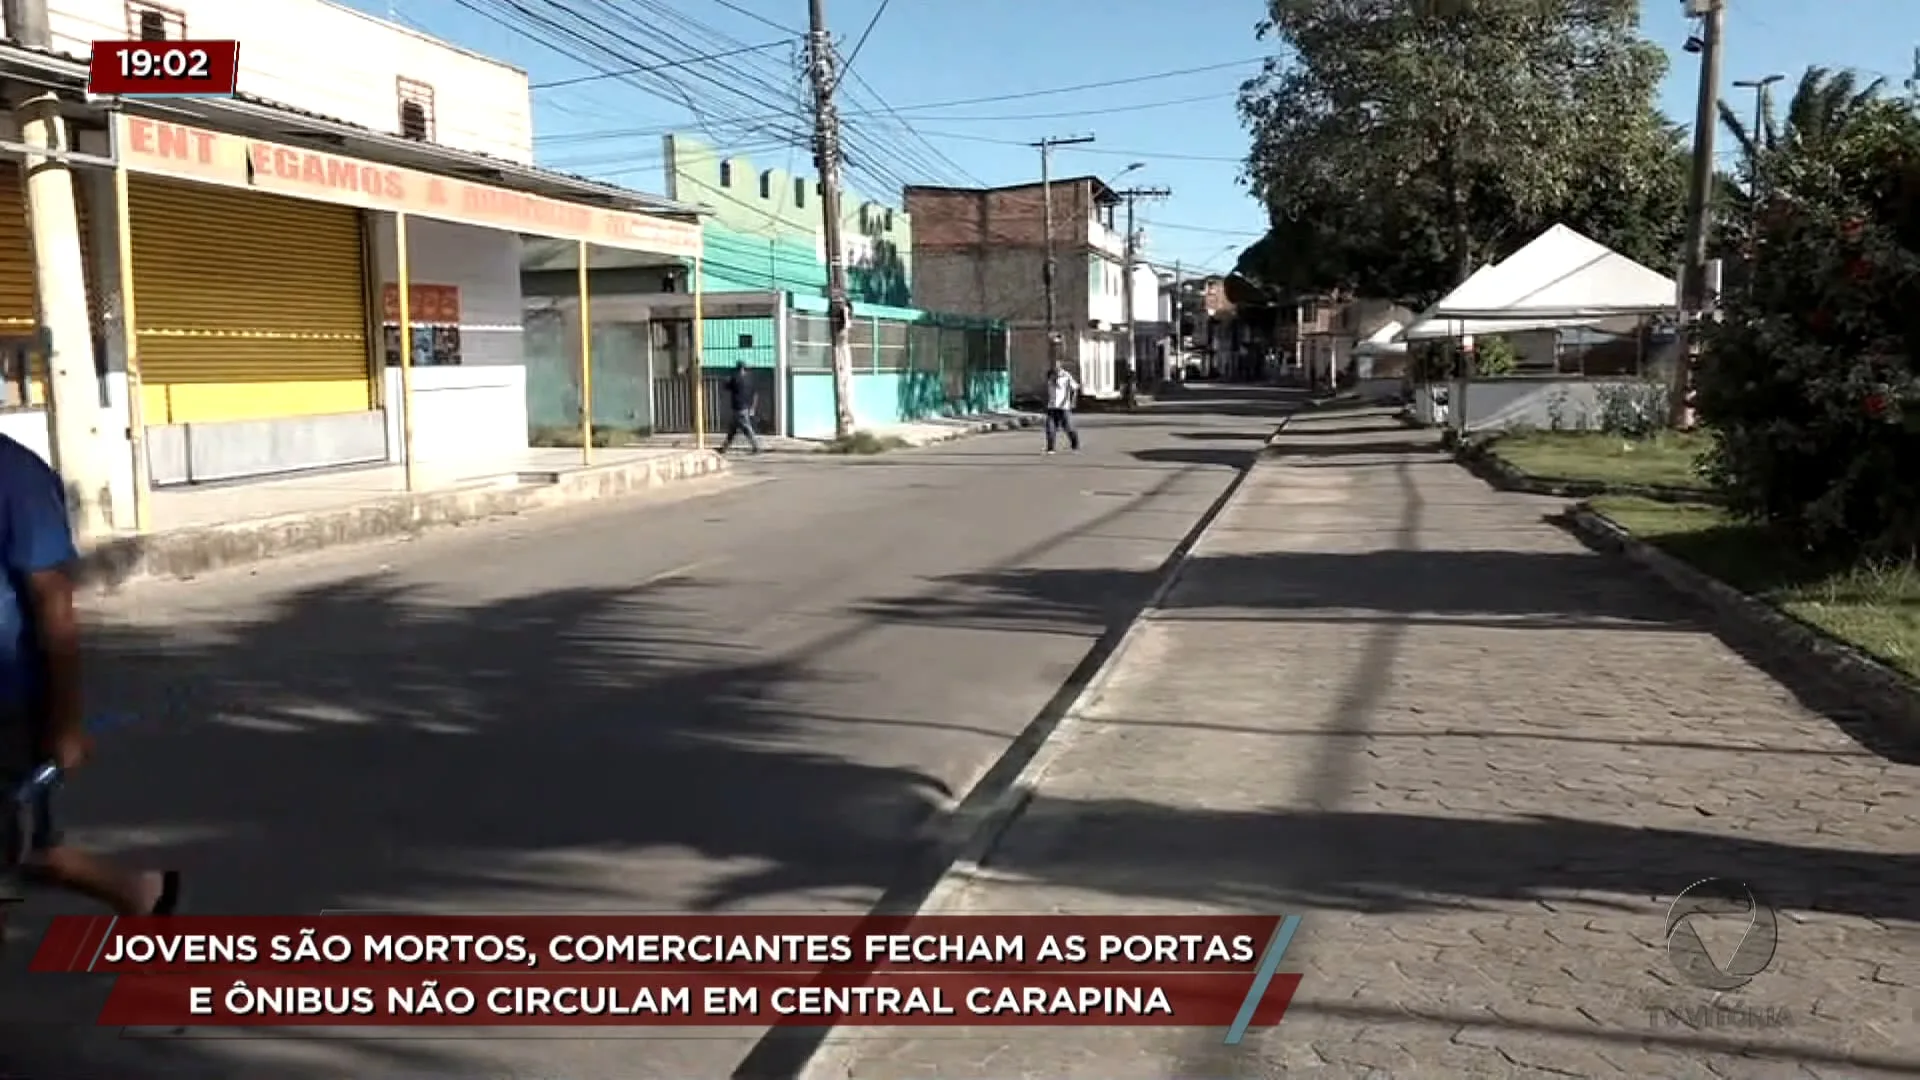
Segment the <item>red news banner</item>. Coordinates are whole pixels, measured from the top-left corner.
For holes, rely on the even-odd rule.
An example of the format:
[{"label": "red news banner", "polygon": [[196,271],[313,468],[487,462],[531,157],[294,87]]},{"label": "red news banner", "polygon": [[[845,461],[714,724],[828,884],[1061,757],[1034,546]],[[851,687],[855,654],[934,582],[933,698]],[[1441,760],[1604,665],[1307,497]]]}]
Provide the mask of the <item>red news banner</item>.
[{"label": "red news banner", "polygon": [[1301,976],[1274,972],[1279,917],[932,916],[887,918],[820,916],[346,916],[309,917],[57,918],[33,959],[33,971],[108,973],[117,979],[97,1022],[111,1026],[231,1027],[240,1026],[1048,1026],[1268,1027],[1280,1022]]}]

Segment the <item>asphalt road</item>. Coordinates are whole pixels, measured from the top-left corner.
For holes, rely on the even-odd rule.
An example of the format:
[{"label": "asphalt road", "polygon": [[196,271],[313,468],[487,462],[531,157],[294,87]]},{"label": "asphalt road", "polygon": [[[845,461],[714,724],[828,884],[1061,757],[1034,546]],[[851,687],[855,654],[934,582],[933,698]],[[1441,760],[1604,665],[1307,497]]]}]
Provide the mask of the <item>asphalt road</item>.
[{"label": "asphalt road", "polygon": [[[749,459],[716,487],[516,519],[179,582],[143,584],[95,606],[97,703],[140,719],[106,739],[98,762],[66,792],[75,840],[187,871],[193,912],[298,912],[325,909],[861,912],[932,884],[947,812],[1065,699],[1085,660],[1151,594],[1167,562],[1272,429],[1283,401],[1269,392],[1208,390],[1129,416],[1086,416],[1084,452],[1042,457],[1037,432],[1014,432],[868,458]],[[730,1077],[764,1033],[613,1039],[581,1032],[541,1038],[126,1038],[82,1026],[105,991],[92,980],[19,976],[29,950],[15,943],[0,990],[0,1074],[50,1080],[143,1076],[242,1077]],[[60,902],[37,897],[17,921],[24,933]]]}]

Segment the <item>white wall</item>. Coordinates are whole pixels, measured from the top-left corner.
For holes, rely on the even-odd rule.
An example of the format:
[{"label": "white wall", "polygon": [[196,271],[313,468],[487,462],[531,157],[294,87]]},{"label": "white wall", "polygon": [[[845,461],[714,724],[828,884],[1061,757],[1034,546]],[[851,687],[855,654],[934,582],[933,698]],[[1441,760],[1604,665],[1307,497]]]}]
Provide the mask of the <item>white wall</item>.
[{"label": "white wall", "polygon": [[[459,288],[462,365],[454,366],[419,365],[414,368],[414,436],[417,461],[470,463],[509,458],[526,451],[528,426],[526,406],[522,293],[519,276],[521,239],[519,235],[410,217],[408,224],[410,283],[449,285]],[[393,216],[378,214],[372,231],[377,275],[376,298],[397,278]],[[404,458],[398,369],[387,368],[385,400],[397,404],[387,412],[390,452],[396,462]]]},{"label": "white wall", "polygon": [[[522,326],[524,317],[520,281],[521,238],[516,234],[412,217],[408,223],[410,281],[417,285],[450,285],[459,289],[463,365],[523,364]],[[377,281],[374,293],[377,302],[387,284],[398,280],[392,215],[376,215],[373,236]]]},{"label": "white wall", "polygon": [[[428,366],[413,369],[413,432],[416,460],[423,463],[462,465],[484,471],[490,466],[510,467],[527,451],[527,416],[524,366]],[[395,404],[386,411],[389,457],[394,463],[405,460],[400,371],[396,366],[385,370],[384,400]]]},{"label": "white wall", "polygon": [[[426,83],[434,90],[434,142],[527,164],[533,161],[531,103],[526,74],[512,67],[326,0],[163,0],[158,6],[184,13],[186,36],[203,40],[239,40],[239,91],[378,131],[399,133],[398,77]],[[89,56],[94,40],[126,40],[130,35],[126,0],[49,0],[49,20],[55,51],[82,58]]]},{"label": "white wall", "polygon": [[1083,395],[1096,398],[1113,397],[1118,391],[1115,342],[1111,338],[1082,332],[1076,343],[1076,356]]},{"label": "white wall", "polygon": [[1122,285],[1125,274],[1124,264],[1117,259],[1096,253],[1089,255],[1089,285],[1099,284],[1097,290],[1090,289],[1088,319],[1113,327],[1121,325],[1124,319],[1124,301]]},{"label": "white wall", "polygon": [[1099,219],[1090,219],[1088,223],[1088,243],[1094,250],[1118,259],[1124,258],[1125,250],[1125,239],[1119,231],[1108,228]]},{"label": "white wall", "polygon": [[1153,267],[1143,263],[1136,263],[1133,269],[1132,289],[1133,293],[1132,301],[1134,317],[1137,322],[1151,322],[1160,321],[1161,282],[1158,274]]}]

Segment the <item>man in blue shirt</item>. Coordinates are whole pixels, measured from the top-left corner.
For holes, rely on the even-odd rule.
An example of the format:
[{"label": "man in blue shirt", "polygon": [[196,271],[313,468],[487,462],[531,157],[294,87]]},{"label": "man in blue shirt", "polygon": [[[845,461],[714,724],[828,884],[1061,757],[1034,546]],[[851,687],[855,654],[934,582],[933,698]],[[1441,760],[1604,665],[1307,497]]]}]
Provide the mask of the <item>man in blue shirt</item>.
[{"label": "man in blue shirt", "polygon": [[79,630],[70,571],[77,558],[61,478],[29,448],[0,435],[0,791],[6,799],[0,843],[0,902],[19,899],[17,876],[23,871],[106,904],[122,915],[170,914],[178,902],[179,876],[172,872],[131,873],[63,843],[54,827],[50,790],[21,805],[15,794],[23,779],[49,761],[66,773],[84,765],[93,747],[85,729],[81,690]]}]

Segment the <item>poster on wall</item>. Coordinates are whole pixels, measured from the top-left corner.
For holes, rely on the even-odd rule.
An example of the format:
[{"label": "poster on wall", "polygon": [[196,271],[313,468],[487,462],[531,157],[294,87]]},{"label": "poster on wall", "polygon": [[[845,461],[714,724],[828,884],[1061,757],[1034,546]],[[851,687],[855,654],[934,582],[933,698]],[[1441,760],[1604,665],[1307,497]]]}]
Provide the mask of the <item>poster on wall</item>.
[{"label": "poster on wall", "polygon": [[[458,286],[412,283],[409,288],[409,320],[412,330],[410,362],[417,365],[457,365],[461,363],[460,300]],[[384,348],[388,367],[400,364],[399,296],[397,283],[387,283],[383,288]]]}]

